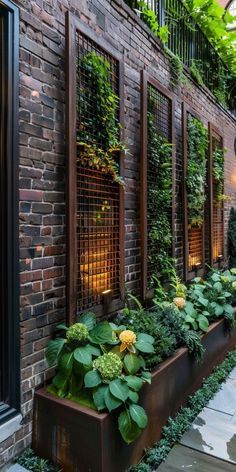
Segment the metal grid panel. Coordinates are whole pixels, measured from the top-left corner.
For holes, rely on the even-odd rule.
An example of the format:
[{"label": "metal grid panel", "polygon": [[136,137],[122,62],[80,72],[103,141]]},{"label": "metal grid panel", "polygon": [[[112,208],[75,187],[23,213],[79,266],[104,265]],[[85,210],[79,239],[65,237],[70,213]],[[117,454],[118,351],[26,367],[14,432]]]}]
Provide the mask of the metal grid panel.
[{"label": "metal grid panel", "polygon": [[[219,259],[223,259],[224,247],[223,233],[224,217],[224,208],[223,201],[219,202],[217,198],[217,185],[213,178],[213,201],[212,205],[213,217],[213,239],[212,243],[213,251],[213,262],[215,263],[219,261]],[[214,157],[214,152],[217,147],[222,149],[223,145],[222,139],[213,129],[212,134],[212,152]]]},{"label": "metal grid panel", "polygon": [[[188,268],[189,272],[195,270],[195,271],[201,268],[203,264],[203,226],[191,226],[193,227],[188,227]],[[187,112],[187,121],[189,116],[194,116],[189,112]]]},{"label": "metal grid panel", "polygon": [[[163,137],[171,144],[172,138],[172,110],[171,99],[167,97],[152,85],[148,83],[147,90],[147,110],[154,118],[154,124],[157,133]],[[150,284],[151,276],[156,272],[156,268],[151,260],[153,255],[159,249],[152,242],[149,235],[153,226],[153,221],[155,218],[155,213],[153,213],[151,202],[151,191],[157,189],[158,177],[158,169],[156,165],[153,165],[151,161],[149,132],[148,131],[147,150],[147,236],[147,254],[148,258],[147,267],[147,283]],[[168,214],[170,227],[172,223],[172,210],[170,207]],[[170,247],[169,255],[171,256],[172,250]]]},{"label": "metal grid panel", "polygon": [[[112,290],[112,300],[120,299],[120,252],[119,229],[120,194],[119,185],[113,182],[110,175],[90,167],[80,160],[79,148],[78,146],[77,161],[77,230],[78,252],[78,278],[77,307],[79,312],[89,308],[94,308],[102,303],[103,291]],[[77,91],[77,133],[79,137],[86,136],[86,143],[95,144],[101,148],[106,149],[106,143],[102,139],[95,118],[99,111],[98,104],[94,98],[94,89],[87,91],[89,79],[88,73],[83,60],[86,54],[93,52],[105,58],[110,65],[110,81],[113,90],[118,96],[119,84],[119,68],[118,61],[99,47],[92,40],[78,32],[77,39],[78,50]],[[84,90],[86,90],[86,103],[82,102],[84,98]]]}]

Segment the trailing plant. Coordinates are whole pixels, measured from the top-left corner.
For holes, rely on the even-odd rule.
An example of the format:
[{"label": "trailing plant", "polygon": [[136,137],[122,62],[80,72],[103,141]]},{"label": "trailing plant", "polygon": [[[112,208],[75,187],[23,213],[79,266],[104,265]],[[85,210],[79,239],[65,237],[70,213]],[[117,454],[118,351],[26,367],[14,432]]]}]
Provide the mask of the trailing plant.
[{"label": "trailing plant", "polygon": [[145,23],[146,23],[153,33],[155,35],[160,38],[160,40],[164,43],[168,42],[169,30],[167,25],[161,26],[159,25],[156,14],[152,9],[150,9],[145,1],[139,0],[138,3],[138,9],[135,9],[135,10]]},{"label": "trailing plant", "polygon": [[83,56],[79,63],[78,74],[83,70],[82,78],[78,75],[78,97],[77,104],[79,119],[79,125],[77,133],[77,143],[79,147],[80,159],[82,163],[111,175],[113,180],[123,185],[123,181],[119,173],[119,166],[116,160],[117,152],[125,150],[124,144],[120,141],[120,130],[121,126],[118,119],[119,99],[118,95],[114,91],[112,85],[112,73],[110,64],[104,57],[94,52],[89,52]]},{"label": "trailing plant", "polygon": [[207,159],[208,134],[206,129],[200,120],[188,114],[187,124],[188,140],[187,167],[187,173],[186,182],[188,206],[188,224],[190,227],[195,226],[201,226],[203,222],[204,212],[204,206],[206,198],[205,187],[206,187]]},{"label": "trailing plant", "polygon": [[82,316],[78,322],[68,328],[62,325],[58,328],[64,332],[64,336],[50,341],[46,353],[49,365],[56,365],[56,374],[48,390],[53,394],[82,404],[100,411],[106,410],[111,411],[119,409],[118,424],[119,430],[125,442],[130,443],[139,436],[148,423],[148,419],[145,410],[138,403],[139,397],[138,393],[145,382],[151,383],[151,375],[148,370],[143,356],[147,357],[154,352],[154,338],[150,335],[127,329],[124,325],[118,326],[113,323],[103,322],[97,323],[94,313],[87,313]]},{"label": "trailing plant", "polygon": [[163,428],[161,440],[152,448],[147,451],[145,456],[141,463],[131,469],[130,472],[151,472],[157,468],[166,458],[175,443],[179,441],[182,436],[189,428],[196,417],[219,390],[222,384],[236,365],[236,351],[229,354],[220,366],[216,367],[211,375],[207,379],[203,381],[201,388],[188,398],[187,405],[181,408],[180,410],[174,418],[169,418],[167,425]]},{"label": "trailing plant", "polygon": [[29,471],[38,472],[62,472],[61,468],[50,463],[48,460],[38,457],[31,448],[27,448],[17,459],[17,463]]},{"label": "trailing plant", "polygon": [[190,88],[190,83],[184,72],[184,67],[183,63],[178,55],[174,54],[169,48],[165,47],[164,52],[169,61],[171,78],[171,85],[174,87],[180,84],[184,85],[188,88]]},{"label": "trailing plant", "polygon": [[223,201],[225,197],[224,194],[224,149],[217,145],[216,146],[213,153],[213,161],[212,170],[214,181],[215,185],[216,183],[216,188],[217,200],[219,204]]},{"label": "trailing plant", "polygon": [[199,85],[202,86],[204,85],[204,81],[202,71],[202,65],[201,61],[193,60],[191,62],[190,68],[190,72],[192,76]]},{"label": "trailing plant", "polygon": [[228,228],[228,245],[229,263],[230,267],[235,267],[236,265],[236,208],[232,207],[230,211],[229,223]]},{"label": "trailing plant", "polygon": [[[148,255],[151,267],[155,268],[155,272],[163,279],[168,271],[169,265],[172,259],[170,255],[172,243],[172,233],[170,219],[170,210],[172,203],[172,144],[157,132],[155,124],[154,114],[149,111],[147,116],[148,124],[148,171],[156,177],[153,181],[148,182],[148,216],[147,214],[149,232],[148,237],[149,251]],[[150,96],[150,109],[152,106],[152,96]]]}]

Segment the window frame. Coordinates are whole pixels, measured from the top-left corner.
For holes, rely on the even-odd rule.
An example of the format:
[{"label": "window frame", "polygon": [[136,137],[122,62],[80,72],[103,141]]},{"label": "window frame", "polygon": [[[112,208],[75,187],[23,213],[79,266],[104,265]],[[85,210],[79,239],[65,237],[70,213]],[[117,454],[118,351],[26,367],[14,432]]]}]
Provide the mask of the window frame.
[{"label": "window frame", "polygon": [[187,119],[187,113],[191,114],[195,118],[201,121],[201,122],[205,127],[205,124],[202,119],[200,115],[190,106],[186,102],[182,102],[182,152],[183,158],[182,179],[183,199],[182,197],[183,211],[183,246],[184,244],[183,252],[184,280],[188,281],[195,277],[200,276],[200,277],[205,274],[205,226],[206,212],[204,207],[204,218],[202,226],[202,266],[201,268],[190,271],[188,263],[189,257],[188,242],[188,201],[186,185],[187,172],[188,152],[188,142]]},{"label": "window frame", "polygon": [[222,239],[223,243],[222,252],[222,258],[214,263],[213,231],[214,227],[213,222],[213,205],[214,201],[213,196],[213,186],[214,182],[212,170],[213,168],[213,150],[212,143],[213,133],[217,134],[221,141],[221,146],[224,150],[224,138],[222,134],[219,129],[210,122],[208,124],[209,154],[208,181],[209,206],[209,231],[210,243],[209,247],[210,257],[210,266],[219,269],[223,267],[225,262],[225,245],[224,241],[225,231],[225,208],[224,201],[222,201],[222,212],[223,216],[222,221]]},{"label": "window frame", "polygon": [[147,189],[148,185],[147,178],[147,162],[148,140],[147,116],[148,94],[148,86],[149,84],[171,101],[171,141],[173,145],[172,150],[172,196],[171,219],[172,243],[171,254],[174,259],[175,255],[175,177],[176,173],[175,168],[176,161],[175,156],[175,103],[174,94],[166,88],[144,70],[141,70],[141,110],[140,133],[141,142],[140,143],[140,224],[141,246],[141,293],[142,301],[153,297],[153,291],[147,289],[148,251],[148,240],[147,217]]},{"label": "window frame", "polygon": [[[66,316],[67,324],[71,325],[77,320],[77,285],[78,281],[77,268],[77,251],[76,222],[76,210],[77,206],[76,197],[76,193],[72,190],[76,188],[76,157],[77,153],[76,146],[76,89],[76,31],[86,36],[116,60],[117,60],[119,68],[119,96],[120,100],[119,115],[119,120],[121,124],[120,136],[122,141],[124,137],[124,71],[122,57],[112,46],[72,14],[67,10],[66,15],[66,67],[67,71],[66,90],[67,103],[66,110],[66,127],[67,161],[66,194],[66,248],[67,259],[66,268]],[[124,245],[124,191],[121,185],[119,186],[120,218],[120,230],[119,235],[120,257],[119,279],[120,291],[120,300],[113,301],[109,310],[109,314],[123,307],[125,294],[124,286],[125,274]],[[124,177],[124,152],[120,152],[120,175]],[[98,308],[93,310],[99,316],[107,314],[100,304]]]},{"label": "window frame", "polygon": [[0,425],[14,417],[20,411],[20,347],[19,324],[19,203],[18,152],[18,119],[19,97],[19,10],[17,6],[8,0],[0,0],[0,8],[2,12],[0,19],[2,32],[2,50],[4,54],[0,63],[0,79],[2,111],[0,115],[0,151],[1,173],[1,189],[1,225],[4,229],[1,234],[1,269],[6,274],[2,288],[2,302],[3,312],[8,314],[0,320],[2,342],[1,353],[1,394]]}]

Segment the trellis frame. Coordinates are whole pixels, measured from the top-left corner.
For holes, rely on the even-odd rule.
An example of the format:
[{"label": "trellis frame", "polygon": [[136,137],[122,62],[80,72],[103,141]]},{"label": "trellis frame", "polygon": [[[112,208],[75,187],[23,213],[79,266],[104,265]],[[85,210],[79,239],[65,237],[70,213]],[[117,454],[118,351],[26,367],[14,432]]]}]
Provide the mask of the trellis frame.
[{"label": "trellis frame", "polygon": [[188,142],[187,119],[188,113],[195,118],[199,120],[204,124],[202,119],[200,115],[191,107],[185,102],[182,102],[182,146],[183,158],[182,181],[182,186],[183,222],[183,241],[184,273],[184,280],[186,281],[190,280],[194,277],[203,275],[205,271],[205,210],[204,213],[204,217],[202,227],[202,266],[198,269],[190,271],[188,262],[189,258],[189,254],[188,245],[189,241],[188,234],[188,199],[186,185],[187,172],[188,152]]},{"label": "trellis frame", "polygon": [[145,300],[152,297],[153,291],[147,289],[148,279],[148,238],[147,215],[147,197],[148,193],[147,170],[148,165],[147,161],[148,145],[147,109],[148,103],[148,85],[150,85],[163,95],[170,100],[171,112],[171,143],[173,144],[172,151],[172,195],[171,218],[172,242],[171,254],[174,259],[175,252],[175,148],[175,129],[174,125],[175,121],[175,105],[174,94],[162,85],[144,70],[141,70],[141,110],[140,133],[140,214],[140,224],[141,246],[141,296],[143,300]]},{"label": "trellis frame", "polygon": [[[67,324],[71,325],[76,321],[77,313],[77,287],[78,283],[77,262],[78,249],[76,216],[77,212],[76,183],[76,179],[77,171],[76,167],[77,159],[77,149],[76,142],[77,136],[76,99],[76,60],[77,56],[76,49],[76,32],[81,33],[94,43],[105,52],[112,56],[118,62],[119,72],[119,97],[120,101],[119,112],[119,121],[121,124],[120,136],[123,141],[124,108],[123,104],[124,102],[123,77],[124,75],[122,59],[121,55],[109,44],[102,37],[98,37],[94,32],[71,13],[67,10],[66,17],[66,68],[67,72],[66,91],[67,100],[66,107],[66,129],[67,159],[66,166],[67,170],[66,179],[66,224],[67,228],[66,237],[67,253],[66,264],[66,316]],[[111,311],[114,311],[122,306],[124,302],[124,216],[124,191],[121,184],[119,188],[120,216],[119,247],[120,263],[119,271],[120,299],[112,302]],[[123,151],[120,154],[120,175],[124,176]],[[101,309],[98,313],[99,316],[103,314]]]},{"label": "trellis frame", "polygon": [[224,139],[222,134],[220,130],[210,122],[208,124],[209,153],[208,170],[208,184],[209,206],[209,235],[210,243],[209,247],[210,253],[210,266],[216,268],[221,268],[224,264],[225,253],[224,242],[224,232],[225,228],[224,221],[224,201],[222,201],[222,215],[223,213],[222,222],[222,242],[223,240],[222,249],[222,258],[216,262],[214,261],[213,234],[214,229],[213,212],[213,205],[214,201],[213,192],[213,186],[214,182],[213,175],[213,145],[212,147],[213,139],[214,132],[220,138],[221,144],[222,149],[224,149]]}]

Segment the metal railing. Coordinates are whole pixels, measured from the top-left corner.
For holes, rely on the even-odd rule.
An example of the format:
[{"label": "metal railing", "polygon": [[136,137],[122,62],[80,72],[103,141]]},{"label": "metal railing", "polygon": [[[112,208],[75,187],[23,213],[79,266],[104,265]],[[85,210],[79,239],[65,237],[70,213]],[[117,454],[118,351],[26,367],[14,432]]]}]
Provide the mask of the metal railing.
[{"label": "metal railing", "polygon": [[155,13],[159,26],[167,26],[169,31],[168,40],[166,45],[170,51],[180,58],[183,64],[192,70],[193,75],[195,70],[201,78],[203,83],[210,89],[220,102],[226,101],[229,109],[236,115],[236,106],[233,102],[233,97],[235,90],[231,98],[229,90],[228,79],[230,72],[204,33],[191,16],[181,0],[146,0],[141,2],[138,0],[125,0],[125,3],[138,13],[142,20],[148,24],[148,19],[142,12],[144,3],[147,8]]}]

